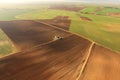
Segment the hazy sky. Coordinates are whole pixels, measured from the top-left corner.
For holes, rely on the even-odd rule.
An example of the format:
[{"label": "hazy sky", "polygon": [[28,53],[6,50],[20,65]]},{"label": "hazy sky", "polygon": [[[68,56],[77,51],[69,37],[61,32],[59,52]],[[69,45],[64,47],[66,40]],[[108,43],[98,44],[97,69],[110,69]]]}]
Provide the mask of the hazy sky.
[{"label": "hazy sky", "polygon": [[73,2],[77,1],[81,2],[94,3],[113,3],[118,4],[119,3],[120,5],[120,0],[0,0],[0,3],[23,3],[36,2],[48,2],[57,1],[55,2],[62,1],[75,1]]},{"label": "hazy sky", "polygon": [[92,3],[119,3],[120,5],[120,0],[74,0],[77,1],[82,1]]}]

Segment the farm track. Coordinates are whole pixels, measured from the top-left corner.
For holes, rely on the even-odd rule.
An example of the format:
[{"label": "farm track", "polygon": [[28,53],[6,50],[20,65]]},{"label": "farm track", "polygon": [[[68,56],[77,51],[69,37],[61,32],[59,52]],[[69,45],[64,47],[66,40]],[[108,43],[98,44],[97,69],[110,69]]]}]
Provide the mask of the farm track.
[{"label": "farm track", "polygon": [[[11,38],[13,38],[13,42],[17,39],[20,43],[16,45],[22,48],[23,47],[24,51],[18,52],[18,53],[7,56],[0,59],[0,80],[97,80],[119,80],[120,68],[119,70],[120,64],[120,56],[119,54],[101,46],[85,38],[79,36],[75,34],[60,28],[58,28],[53,25],[44,22],[38,21],[9,21],[11,22],[7,22],[7,26],[5,22],[0,22],[0,26],[8,35],[11,39],[10,33],[11,35],[16,34]],[[60,40],[53,41],[53,36],[57,35],[56,34],[61,36],[64,37]],[[21,37],[16,37],[15,35],[20,35],[23,31],[23,35],[20,36],[24,36],[25,36],[24,40],[21,40]],[[32,36],[30,36],[30,33],[34,31],[34,32],[38,32]],[[29,47],[26,48],[27,44],[34,44]],[[37,39],[39,43],[37,43],[33,42]],[[27,39],[28,43],[24,45],[25,40],[27,43]],[[34,38],[30,38],[28,37],[33,37],[34,35]],[[30,42],[29,39],[33,39]],[[21,42],[23,43],[21,47],[21,44]],[[25,24],[20,24],[20,23],[24,23]],[[25,30],[27,30],[27,34],[26,32]],[[43,33],[45,34],[40,34]],[[38,34],[40,35],[35,35]]]}]

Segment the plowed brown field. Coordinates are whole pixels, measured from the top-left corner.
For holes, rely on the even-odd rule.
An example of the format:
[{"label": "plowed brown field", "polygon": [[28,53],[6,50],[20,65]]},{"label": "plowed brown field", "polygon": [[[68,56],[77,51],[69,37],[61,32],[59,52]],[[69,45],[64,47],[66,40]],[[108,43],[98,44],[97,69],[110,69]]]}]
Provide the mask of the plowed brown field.
[{"label": "plowed brown field", "polygon": [[[9,37],[13,42],[20,50],[22,52],[15,53],[17,54],[12,54],[8,56],[1,58],[0,59],[0,80],[119,80],[120,78],[119,73],[120,75],[120,54],[119,54],[101,46],[95,43],[77,35],[71,33],[62,29],[50,25],[42,22],[38,20],[39,21],[26,20],[28,21],[16,21],[0,22],[0,27]],[[54,36],[57,36],[55,35],[63,37],[60,39],[53,41]]]},{"label": "plowed brown field", "polygon": [[79,80],[119,80],[120,78],[120,54],[114,52],[110,50],[105,48],[98,45],[94,45],[92,51],[91,50],[91,55],[85,70],[83,74],[82,79]]},{"label": "plowed brown field", "polygon": [[18,50],[25,50],[37,45],[48,42],[53,40],[54,36],[66,37],[67,36],[71,34],[69,33],[64,31],[56,28],[54,27],[49,26],[42,23],[36,22],[37,21],[33,21],[27,20],[29,21],[12,21],[4,22],[0,22],[0,27],[8,36],[16,46]]},{"label": "plowed brown field", "polygon": [[91,42],[87,40],[77,36],[73,35],[70,36],[65,38],[61,40],[58,40],[54,42],[41,46],[39,46],[35,48],[28,51],[23,52],[21,53],[17,53],[0,59],[0,80],[76,80],[76,79],[80,72],[81,68],[84,63],[86,59],[86,57],[88,53],[89,47],[91,46]]}]

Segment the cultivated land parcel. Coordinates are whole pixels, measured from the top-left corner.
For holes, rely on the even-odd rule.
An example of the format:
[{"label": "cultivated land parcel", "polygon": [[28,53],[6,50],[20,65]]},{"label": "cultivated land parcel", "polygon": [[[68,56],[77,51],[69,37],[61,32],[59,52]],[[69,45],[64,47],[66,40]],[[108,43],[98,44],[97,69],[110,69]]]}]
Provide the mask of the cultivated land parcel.
[{"label": "cultivated land parcel", "polygon": [[[119,8],[115,7],[88,6],[72,4],[67,5],[62,4],[62,6],[58,4],[56,5],[51,5],[45,4],[47,5],[38,4],[40,5],[32,5],[28,6],[24,5],[20,5],[14,6],[7,8],[1,8],[2,12],[5,13],[1,16],[0,27],[1,31],[0,32],[0,46],[1,50],[0,55],[0,80],[97,80],[95,79],[102,80],[119,80],[120,78],[119,73],[120,75],[120,60],[119,32]],[[10,45],[10,47],[5,47],[5,50],[1,47],[5,45]],[[12,53],[16,50],[15,54],[11,54],[6,56],[3,55],[7,54]],[[12,42],[14,44],[15,50],[12,44],[9,44]],[[113,11],[104,9],[114,9]],[[77,35],[73,33],[79,34]],[[99,14],[104,13],[105,14]]]},{"label": "cultivated land parcel", "polygon": [[[56,8],[51,8],[51,5],[44,4],[46,5],[42,6],[44,5],[35,5],[37,6],[29,5],[28,6],[22,5],[18,5],[18,7],[17,8],[11,7],[1,7],[0,12],[0,20],[2,21],[15,20],[19,20],[23,19],[27,20],[46,19],[52,19],[58,16],[69,16],[69,18],[71,21],[71,22],[70,26],[69,31],[74,32],[81,35],[86,37],[94,41],[95,42],[105,46],[115,51],[116,51],[120,52],[120,44],[119,46],[120,38],[120,8],[118,7],[108,7],[94,6],[74,5],[66,5],[69,7],[65,8],[58,7]],[[83,7],[83,8],[76,11],[70,8],[74,6],[75,7]],[[20,7],[21,6],[23,7]]]}]

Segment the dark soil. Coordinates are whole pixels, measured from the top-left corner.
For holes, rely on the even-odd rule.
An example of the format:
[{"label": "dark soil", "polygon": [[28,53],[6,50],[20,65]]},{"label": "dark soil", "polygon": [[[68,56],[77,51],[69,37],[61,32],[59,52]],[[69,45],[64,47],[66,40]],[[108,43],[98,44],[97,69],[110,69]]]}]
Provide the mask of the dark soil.
[{"label": "dark soil", "polygon": [[64,38],[61,40],[55,41],[51,43],[41,46],[39,46],[35,48],[25,52],[21,53],[17,53],[4,58],[0,59],[0,80],[76,80],[80,72],[79,71],[82,67],[84,59],[86,58],[87,52],[91,44],[91,42],[84,39],[75,35],[71,35],[71,36]]},{"label": "dark soil", "polygon": [[56,28],[54,27],[49,26],[35,21],[29,20],[25,20],[27,21],[12,21],[0,22],[0,27],[8,36],[17,48],[19,50],[24,50],[34,47],[32,46],[40,45],[40,44],[48,42],[53,40],[54,36],[58,36],[63,37],[70,35],[71,34],[67,32]]}]

